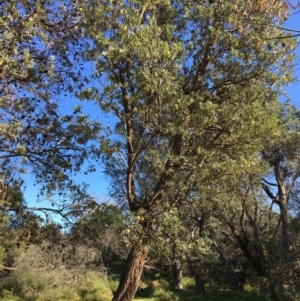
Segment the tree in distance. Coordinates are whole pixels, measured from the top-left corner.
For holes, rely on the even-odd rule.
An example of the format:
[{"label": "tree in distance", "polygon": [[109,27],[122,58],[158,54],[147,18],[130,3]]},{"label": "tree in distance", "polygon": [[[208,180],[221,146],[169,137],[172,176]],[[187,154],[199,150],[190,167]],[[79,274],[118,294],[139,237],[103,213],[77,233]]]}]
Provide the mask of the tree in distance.
[{"label": "tree in distance", "polygon": [[[77,201],[83,202],[88,199],[71,178],[80,168],[94,148],[90,140],[98,135],[99,123],[91,120],[81,112],[80,107],[76,107],[70,115],[61,115],[60,109],[62,94],[71,92],[75,81],[83,80],[80,74],[81,69],[77,66],[79,49],[82,48],[82,37],[78,27],[82,19],[79,9],[74,1],[47,1],[1,1],[0,6],[0,50],[1,54],[0,65],[0,181],[5,183],[6,187],[16,186],[22,186],[25,176],[29,173],[35,176],[35,180],[42,186],[40,198],[50,198],[52,190],[61,192],[66,189],[77,192]],[[87,170],[91,171],[95,168],[90,165]]]}]

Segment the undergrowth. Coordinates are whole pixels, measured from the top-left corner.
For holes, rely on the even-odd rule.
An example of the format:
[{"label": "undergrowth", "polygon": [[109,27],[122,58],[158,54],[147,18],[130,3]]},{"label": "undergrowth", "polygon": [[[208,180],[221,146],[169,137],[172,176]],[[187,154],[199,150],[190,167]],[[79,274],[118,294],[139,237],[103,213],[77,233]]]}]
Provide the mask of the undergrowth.
[{"label": "undergrowth", "polygon": [[77,283],[75,282],[66,284],[62,282],[58,283],[53,279],[53,275],[49,275],[49,273],[32,271],[28,271],[16,272],[2,281],[0,292],[0,300],[7,301],[85,301],[108,301],[112,299],[112,291],[108,280],[105,275],[94,272],[87,273],[81,281]]},{"label": "undergrowth", "polygon": [[[71,283],[56,282],[53,274],[44,272],[28,270],[26,271],[20,271],[13,273],[8,277],[2,280],[0,288],[0,300],[7,301],[104,301],[110,301],[117,287],[118,283],[117,279],[105,277],[107,276],[98,272],[92,272],[86,273],[80,281]],[[150,280],[145,283],[141,282],[140,286],[135,299],[137,301],[194,301],[199,300],[199,296],[195,295],[193,289],[193,279],[186,277],[183,281],[185,289],[178,291],[173,291],[170,286],[169,281],[162,279]],[[207,285],[207,295],[201,298],[202,301],[264,301],[269,301],[269,299],[254,288],[249,285],[245,287],[245,291],[241,292],[235,292],[223,287],[216,285]]]}]

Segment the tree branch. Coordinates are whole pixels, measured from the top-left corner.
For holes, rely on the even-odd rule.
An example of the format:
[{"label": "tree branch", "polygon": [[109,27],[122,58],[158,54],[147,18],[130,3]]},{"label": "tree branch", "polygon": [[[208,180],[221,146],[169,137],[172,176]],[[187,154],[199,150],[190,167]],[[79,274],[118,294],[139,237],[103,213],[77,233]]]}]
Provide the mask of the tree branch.
[{"label": "tree branch", "polygon": [[278,200],[278,198],[274,196],[274,195],[271,191],[269,187],[270,186],[265,185],[267,184],[261,183],[263,189],[267,195],[272,201],[273,202],[280,206],[281,204],[280,200]]},{"label": "tree branch", "polygon": [[278,187],[278,184],[274,183],[272,183],[263,178],[262,181],[263,181],[269,185],[273,186]]}]

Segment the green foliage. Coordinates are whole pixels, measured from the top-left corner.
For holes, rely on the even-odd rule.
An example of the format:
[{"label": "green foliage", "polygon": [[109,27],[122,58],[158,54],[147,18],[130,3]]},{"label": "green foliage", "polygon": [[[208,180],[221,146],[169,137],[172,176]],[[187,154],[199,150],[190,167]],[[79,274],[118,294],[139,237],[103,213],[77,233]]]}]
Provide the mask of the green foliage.
[{"label": "green foliage", "polygon": [[292,81],[293,59],[292,51],[296,44],[281,27],[288,14],[286,5],[279,1],[270,6],[267,2],[219,1],[197,2],[181,1],[137,1],[133,3],[120,0],[113,1],[91,0],[83,8],[83,25],[87,35],[93,42],[93,48],[87,47],[85,59],[94,63],[95,71],[93,75],[101,84],[96,84],[91,80],[87,89],[76,94],[81,100],[96,101],[104,113],[116,119],[115,126],[106,128],[105,137],[100,141],[105,172],[111,179],[110,194],[122,207],[131,211],[127,227],[124,231],[129,245],[150,244],[155,241],[156,254],[162,254],[170,263],[175,258],[181,258],[193,263],[195,271],[206,276],[212,274],[209,268],[229,259],[230,249],[227,243],[221,240],[221,248],[215,240],[221,236],[217,229],[234,242],[241,238],[240,249],[249,247],[249,262],[255,261],[258,253],[264,257],[264,246],[257,247],[256,237],[270,241],[270,229],[276,223],[275,219],[265,220],[258,226],[253,221],[262,207],[267,212],[266,205],[257,205],[256,197],[261,195],[254,193],[252,203],[247,192],[247,180],[252,179],[257,186],[266,167],[262,162],[260,153],[266,140],[276,136],[280,132],[278,99],[282,92],[282,87]]},{"label": "green foliage", "polygon": [[91,273],[90,272],[87,276],[87,281],[83,284],[79,286],[76,290],[81,298],[88,301],[97,300],[109,301],[112,297],[111,283],[107,281],[106,277],[102,275]]},{"label": "green foliage", "polygon": [[[218,285],[209,284],[207,287],[207,292],[206,296],[202,297],[201,296],[201,300],[208,301],[218,301],[222,300],[229,301],[238,301],[242,300],[249,301],[267,301],[271,300],[266,296],[257,291],[257,287],[252,287],[249,284],[244,292],[237,292],[231,291],[225,287]],[[193,289],[186,289],[179,291],[170,291],[168,289],[164,290],[160,290],[159,292],[154,292],[153,297],[147,296],[142,297],[138,296],[133,300],[144,301],[168,300],[172,301],[174,300],[183,301],[195,301],[199,300],[199,296],[195,296]],[[186,278],[182,281],[186,282]]]},{"label": "green foliage", "polygon": [[[265,197],[261,190],[261,177],[268,165],[281,170],[274,175],[277,180],[284,174],[283,186],[291,183],[290,196],[294,206],[298,205],[296,185],[299,172],[299,113],[293,107],[277,105],[284,86],[292,82],[294,40],[281,28],[289,13],[283,0],[272,4],[268,1],[159,1],[155,0],[130,2],[121,0],[55,1],[6,1],[0,3],[0,151],[0,206],[1,230],[0,263],[12,263],[11,239],[22,238],[21,243],[38,242],[37,235],[41,234],[40,240],[49,235],[52,241],[65,239],[87,243],[98,250],[109,271],[118,268],[128,253],[127,247],[153,243],[152,256],[165,265],[179,259],[196,267],[194,272],[213,278],[213,269],[224,263],[234,268],[246,269],[253,273],[253,269],[281,294],[280,279],[290,277],[287,262],[279,252],[271,254],[272,248],[279,247],[278,216],[268,208]],[[111,298],[109,286],[115,286],[114,282],[98,284],[92,273],[74,291],[67,284],[64,289],[54,282],[48,291],[49,275],[43,272],[37,279],[32,272],[15,271],[3,284],[2,298],[13,299],[16,293],[23,300],[65,300],[70,299],[87,300]],[[43,186],[39,198],[51,199],[54,213],[59,213],[69,222],[75,222],[64,237],[55,225],[40,227],[41,220],[27,210],[20,191],[25,173],[32,173]],[[102,156],[105,172],[112,180],[111,195],[121,208],[105,204],[99,206],[86,192],[86,188],[74,184],[72,178],[87,159],[98,159]],[[103,113],[113,121],[113,126],[104,126],[83,113],[79,105],[69,115],[60,115],[60,96],[74,95],[83,100],[96,102]],[[150,283],[143,293],[159,300],[180,300],[184,294],[169,292],[163,285],[156,287]],[[213,288],[206,298],[235,299],[239,295],[229,291],[217,292]],[[245,299],[262,298],[257,291],[241,294]],[[95,172],[94,162],[88,160],[87,172]],[[50,198],[58,188],[60,194],[57,202]],[[93,73],[82,72],[83,66],[92,66]],[[217,277],[222,278],[226,272],[224,267]],[[122,209],[131,211],[126,216]],[[44,211],[47,221],[50,216]],[[271,266],[276,261],[276,269]]]},{"label": "green foliage", "polygon": [[195,282],[193,278],[189,277],[184,277],[183,280],[183,287],[186,289],[193,289],[195,284]]},{"label": "green foliage", "polygon": [[176,294],[172,292],[167,292],[165,293],[160,295],[154,298],[154,301],[179,301],[178,295],[177,297]]},{"label": "green foliage", "polygon": [[95,203],[89,208],[91,212],[84,215],[78,222],[74,224],[68,236],[68,239],[75,244],[79,241],[83,242],[88,245],[93,247],[101,253],[101,258],[102,262],[111,274],[115,274],[119,275],[124,266],[123,259],[127,256],[128,248],[123,239],[124,237],[123,232],[125,228],[125,217],[121,209],[112,204],[103,203],[99,205]]},{"label": "green foliage", "polygon": [[118,280],[114,279],[116,277],[108,277],[108,283],[110,288],[112,292],[115,292],[117,289],[119,282]]},{"label": "green foliage", "polygon": [[25,272],[21,272],[13,275],[5,279],[1,286],[2,290],[2,297],[4,297],[6,291],[11,291],[22,299],[26,300],[30,300],[37,297],[47,286],[47,280],[45,279],[45,275],[41,275],[40,274],[38,278],[34,273],[29,271]]},{"label": "green foliage", "polygon": [[[47,289],[48,292],[43,292],[34,300],[41,301],[52,301],[53,299],[61,301],[69,301],[73,300],[80,301],[90,301],[97,300],[101,301],[110,300],[111,296],[111,292],[107,290],[105,279],[101,279],[101,283],[99,283],[98,275],[89,276],[87,283],[79,286],[78,288],[67,287],[65,291],[60,287],[56,287],[56,290]],[[234,292],[215,286],[209,286],[207,296],[202,298],[205,301],[216,301],[220,300],[231,301],[245,300],[246,301],[268,301],[269,299],[252,289],[249,288],[250,291],[242,292]],[[172,301],[176,300],[181,301],[194,301],[199,300],[199,297],[195,296],[192,290],[184,290],[180,292],[174,292],[160,289],[159,292],[154,293],[154,297],[136,297],[135,300],[144,301],[168,300]],[[16,296],[16,292],[3,289],[1,293],[1,300],[7,301],[32,300]],[[68,288],[69,294],[67,291]]]},{"label": "green foliage", "polygon": [[[141,216],[146,212],[143,219],[152,224],[152,213],[158,214],[172,207],[180,206],[185,199],[192,199],[208,183],[225,180],[229,176],[248,172],[259,160],[258,152],[266,135],[272,135],[276,130],[276,118],[277,100],[283,85],[290,82],[294,56],[290,54],[296,42],[289,38],[284,48],[281,43],[281,38],[288,37],[276,24],[282,24],[287,15],[286,7],[281,3],[265,10],[253,3],[242,4],[239,0],[220,4],[213,2],[206,5],[182,1],[138,2],[134,5],[120,0],[115,2],[95,0],[85,4],[83,25],[87,35],[93,42],[94,47],[86,50],[86,60],[95,63],[94,78],[100,81],[101,85],[96,85],[91,79],[89,88],[76,95],[84,100],[97,101],[103,111],[116,119],[115,128],[108,127],[101,142],[106,174],[112,179],[111,194],[121,204]],[[262,27],[260,20],[269,25]]]},{"label": "green foliage", "polygon": [[21,188],[17,185],[9,186],[2,182],[0,185],[0,233],[1,237],[0,246],[0,270],[4,271],[6,267],[10,268],[14,258],[20,253],[20,249],[25,245],[35,240],[38,234],[38,229],[41,219],[36,215],[26,209],[26,205]]},{"label": "green foliage", "polygon": [[[0,164],[1,169],[0,174],[1,182],[11,186],[16,183],[21,186],[24,181],[24,176],[28,173],[34,174],[38,183],[43,183],[40,198],[48,197],[51,191],[57,189],[61,190],[65,188],[74,189],[79,188],[71,182],[70,177],[72,173],[78,171],[90,152],[92,145],[88,142],[99,132],[99,123],[91,120],[79,110],[66,116],[61,116],[59,106],[61,102],[57,100],[62,93],[66,93],[73,84],[82,78],[73,61],[80,47],[78,43],[81,38],[77,26],[80,22],[80,14],[74,2],[69,1],[1,1],[0,8],[1,13],[0,20],[0,50],[1,54],[0,65],[0,147],[1,151]],[[94,166],[89,166],[88,171],[94,170]]]},{"label": "green foliage", "polygon": [[88,273],[83,281],[79,285],[74,283],[73,284],[67,283],[57,283],[47,273],[27,270],[29,271],[17,272],[4,280],[1,284],[1,290],[0,292],[1,300],[10,301],[24,300],[25,301],[50,301],[54,300],[65,301],[91,301],[96,300],[109,301],[112,297],[112,293],[105,275],[101,275],[97,273]]},{"label": "green foliage", "polygon": [[19,297],[14,295],[13,292],[3,289],[2,292],[2,300],[5,301],[19,301],[20,299]]}]

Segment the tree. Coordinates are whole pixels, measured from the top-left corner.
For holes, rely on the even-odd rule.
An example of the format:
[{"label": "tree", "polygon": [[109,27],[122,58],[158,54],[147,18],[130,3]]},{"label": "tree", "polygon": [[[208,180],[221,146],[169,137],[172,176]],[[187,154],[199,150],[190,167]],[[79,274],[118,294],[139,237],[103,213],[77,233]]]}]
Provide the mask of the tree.
[{"label": "tree", "polygon": [[[41,190],[37,198],[51,200],[53,209],[36,207],[30,209],[41,209],[45,214],[45,220],[49,221],[50,213],[60,213],[68,223],[71,219],[70,210],[75,218],[91,200],[85,189],[87,187],[75,183],[72,178],[91,154],[97,154],[95,146],[92,142],[92,138],[96,137],[99,131],[99,122],[91,121],[89,117],[83,114],[80,107],[74,107],[74,111],[64,115],[60,113],[63,97],[72,94],[74,83],[78,81],[83,85],[82,64],[80,65],[79,54],[83,41],[79,26],[82,19],[78,5],[73,1],[46,1],[42,0],[34,1],[1,1],[0,8],[0,50],[1,54],[0,63],[0,181],[5,187],[22,186],[28,173],[34,176],[36,183],[40,184]],[[6,201],[4,210],[15,210],[14,204]],[[86,172],[91,172],[95,170],[94,164],[88,164]],[[66,205],[66,199],[73,201]],[[1,200],[1,211],[3,204]]]},{"label": "tree", "polygon": [[8,186],[1,182],[0,197],[0,231],[1,235],[0,246],[0,270],[13,270],[11,266],[20,246],[31,243],[36,239],[41,220],[39,217],[26,209],[26,204],[21,189],[16,185],[12,186]]},{"label": "tree", "polygon": [[95,203],[90,212],[85,214],[71,229],[70,233],[68,236],[69,240],[75,243],[78,242],[85,243],[95,248],[101,255],[102,263],[110,272],[114,267],[113,265],[125,259],[128,252],[128,248],[123,240],[123,236],[125,228],[125,217],[123,214],[121,209],[112,204],[102,203],[100,206]]},{"label": "tree", "polygon": [[72,91],[72,82],[81,79],[79,68],[75,69],[76,53],[80,49],[81,35],[77,28],[82,18],[75,3],[70,1],[7,1],[1,1],[0,8],[0,50],[1,54],[0,67],[0,169],[1,181],[8,183],[18,181],[21,186],[23,182],[23,175],[29,172],[35,174],[38,183],[44,183],[43,190],[44,195],[55,189],[66,187],[77,188],[68,181],[71,173],[79,169],[86,158],[91,146],[87,145],[92,135],[97,135],[99,128],[98,123],[90,121],[88,117],[82,114],[80,108],[74,108],[74,112],[65,116],[60,115],[58,106],[65,91]]},{"label": "tree", "polygon": [[[224,210],[219,212],[220,218],[225,224],[220,231],[241,250],[258,275],[267,279],[272,300],[295,300],[295,295],[299,269],[297,261],[298,255],[293,237],[291,207],[297,203],[299,170],[298,147],[299,124],[298,117],[298,110],[287,102],[278,106],[279,110],[273,112],[278,116],[278,126],[273,135],[267,135],[259,161],[255,164],[251,163],[251,170],[244,175],[240,175],[235,181],[227,181],[224,197],[228,200],[231,207],[230,211]],[[258,168],[260,164],[262,168]]]},{"label": "tree", "polygon": [[266,109],[276,103],[280,87],[291,80],[292,57],[290,53],[294,46],[293,40],[284,38],[289,36],[278,27],[287,18],[287,10],[283,2],[270,3],[266,1],[259,5],[255,2],[224,1],[207,1],[199,3],[192,1],[103,1],[91,0],[85,5],[83,25],[87,36],[92,39],[92,49],[86,52],[86,59],[94,62],[95,68],[94,78],[101,82],[97,86],[91,81],[88,89],[78,94],[82,99],[96,101],[104,112],[116,119],[115,128],[106,129],[107,138],[101,141],[106,174],[112,178],[111,193],[114,199],[132,212],[143,217],[140,222],[140,235],[131,248],[124,273],[113,300],[118,301],[133,300],[151,242],[151,234],[156,229],[155,218],[158,213],[166,211],[197,193],[196,183],[208,183],[221,175],[234,173],[234,169],[244,168],[240,162],[252,155],[261,145],[262,134],[276,126],[273,117],[268,115]]},{"label": "tree", "polygon": [[[241,177],[238,181],[232,182],[226,187],[223,197],[228,203],[225,207],[223,211],[219,211],[218,217],[221,223],[220,231],[232,246],[237,247],[252,271],[256,274],[256,277],[260,277],[268,283],[268,287],[261,287],[265,292],[269,290],[272,300],[278,300],[278,292],[281,285],[277,277],[278,270],[282,268],[281,261],[281,251],[275,252],[273,250],[278,248],[278,242],[280,238],[278,231],[278,215],[269,207],[260,187],[260,176],[258,172],[255,177],[247,175]],[[276,261],[276,267],[273,265]]]},{"label": "tree", "polygon": [[295,277],[298,275],[300,267],[298,263],[298,255],[296,252],[295,244],[292,233],[291,217],[290,210],[293,202],[297,202],[298,196],[299,179],[300,175],[299,146],[299,111],[294,107],[287,103],[282,106],[279,117],[280,129],[276,138],[270,143],[266,145],[262,154],[263,158],[269,165],[270,169],[269,174],[266,174],[262,181],[262,187],[266,195],[269,199],[271,203],[271,207],[275,204],[279,207],[282,239],[282,248],[285,259],[285,263],[290,267],[285,268],[290,271],[289,279],[286,280],[286,285],[294,290]]}]

